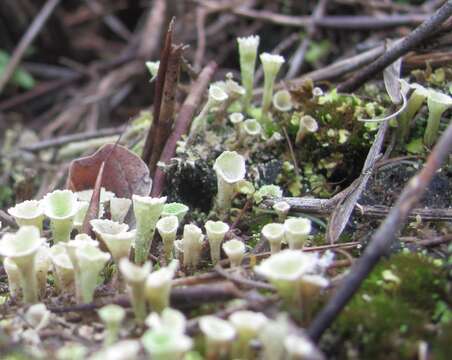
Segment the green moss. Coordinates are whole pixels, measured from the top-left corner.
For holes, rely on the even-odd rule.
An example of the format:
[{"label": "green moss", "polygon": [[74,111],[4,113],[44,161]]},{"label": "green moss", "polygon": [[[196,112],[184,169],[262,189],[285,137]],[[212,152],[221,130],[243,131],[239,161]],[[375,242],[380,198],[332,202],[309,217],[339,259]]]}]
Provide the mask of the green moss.
[{"label": "green moss", "polygon": [[[415,358],[418,351],[419,340],[431,342],[435,339],[437,331],[434,326],[429,326],[440,317],[449,312],[439,312],[437,304],[446,301],[446,278],[444,269],[436,264],[430,257],[416,253],[399,253],[380,263],[364,283],[360,290],[339,317],[332,329],[338,344],[348,343],[358,353],[360,358],[375,359],[385,357],[385,359],[404,359]],[[335,352],[343,350],[343,346],[338,346],[342,349],[328,349]]]},{"label": "green moss", "polygon": [[445,324],[440,328],[439,332],[439,336],[434,340],[432,348],[432,358],[439,360],[445,360],[450,359],[451,348],[452,340],[452,321]]}]

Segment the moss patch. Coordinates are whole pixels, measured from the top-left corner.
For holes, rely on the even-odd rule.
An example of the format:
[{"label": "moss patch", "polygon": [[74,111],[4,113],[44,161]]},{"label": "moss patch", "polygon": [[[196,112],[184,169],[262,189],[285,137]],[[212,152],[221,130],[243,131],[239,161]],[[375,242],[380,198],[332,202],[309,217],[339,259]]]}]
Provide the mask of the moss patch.
[{"label": "moss patch", "polygon": [[332,329],[329,339],[334,338],[334,345],[329,344],[327,351],[341,358],[349,357],[350,352],[357,354],[359,358],[374,359],[382,358],[389,359],[404,359],[415,358],[418,351],[419,342],[423,341],[440,346],[440,342],[435,340],[440,332],[440,327],[434,322],[441,322],[441,316],[447,316],[447,311],[440,314],[436,311],[438,303],[447,302],[446,286],[447,287],[446,271],[429,257],[416,253],[399,253],[378,265],[365,282],[359,292],[339,317]]}]

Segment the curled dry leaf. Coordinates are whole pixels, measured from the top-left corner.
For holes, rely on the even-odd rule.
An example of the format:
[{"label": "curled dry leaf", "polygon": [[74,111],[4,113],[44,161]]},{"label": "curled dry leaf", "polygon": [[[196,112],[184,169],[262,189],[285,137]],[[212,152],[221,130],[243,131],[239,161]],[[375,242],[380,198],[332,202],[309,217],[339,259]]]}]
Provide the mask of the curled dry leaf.
[{"label": "curled dry leaf", "polygon": [[147,196],[150,192],[152,182],[147,165],[136,155],[123,146],[111,144],[106,144],[92,155],[73,160],[70,165],[67,183],[67,188],[73,191],[79,191],[94,188],[99,170],[103,161],[107,160],[105,163],[102,182],[102,186],[108,190],[113,192],[119,197],[124,197],[131,198],[132,194],[137,194],[143,196]]}]

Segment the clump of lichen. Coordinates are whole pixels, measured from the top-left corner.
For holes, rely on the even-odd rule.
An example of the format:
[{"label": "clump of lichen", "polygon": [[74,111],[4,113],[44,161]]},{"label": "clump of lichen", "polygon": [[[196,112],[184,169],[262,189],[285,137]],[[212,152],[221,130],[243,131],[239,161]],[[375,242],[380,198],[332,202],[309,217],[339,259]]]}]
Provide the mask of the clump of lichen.
[{"label": "clump of lichen", "polygon": [[330,339],[334,338],[334,344],[325,345],[331,353],[339,353],[341,357],[348,357],[352,352],[358,358],[375,359],[383,356],[387,359],[409,359],[417,356],[420,341],[425,341],[430,344],[437,338],[443,324],[451,315],[447,305],[447,274],[443,266],[430,257],[417,253],[404,253],[395,254],[389,259],[379,264],[365,282],[360,290],[338,318],[330,334],[335,334]]},{"label": "clump of lichen", "polygon": [[293,180],[296,175],[291,168],[284,168],[279,180],[279,184],[288,189],[293,196],[298,196],[302,194],[310,194],[322,197],[328,197],[337,190],[335,184],[346,186],[353,181],[360,172],[367,153],[372,143],[378,124],[359,121],[357,119],[380,117],[385,110],[377,101],[370,101],[355,95],[340,94],[333,90],[321,95],[316,94],[311,82],[307,81],[301,86],[291,92],[295,105],[295,111],[288,116],[283,114],[286,118],[275,119],[281,126],[285,126],[291,137],[296,137],[300,121],[303,116],[310,116],[316,120],[318,125],[318,130],[305,136],[296,144],[294,149],[300,170],[299,187],[294,186]]}]

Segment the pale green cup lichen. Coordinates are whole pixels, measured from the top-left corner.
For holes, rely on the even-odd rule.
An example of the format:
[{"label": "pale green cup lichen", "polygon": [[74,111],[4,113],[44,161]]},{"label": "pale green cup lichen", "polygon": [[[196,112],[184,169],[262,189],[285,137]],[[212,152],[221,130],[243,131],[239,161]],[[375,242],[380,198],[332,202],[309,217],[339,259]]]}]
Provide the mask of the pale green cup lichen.
[{"label": "pale green cup lichen", "polygon": [[8,258],[16,264],[19,274],[24,302],[29,303],[36,303],[38,300],[38,289],[36,271],[36,257],[45,239],[40,237],[39,229],[34,226],[23,226],[15,233],[5,233],[0,241],[0,255]]},{"label": "pale green cup lichen", "polygon": [[135,263],[142,264],[147,260],[156,228],[156,224],[162,213],[164,205],[166,202],[166,197],[155,198],[133,195],[132,199],[133,201],[133,208],[136,220],[135,258],[134,259]]},{"label": "pale green cup lichen", "polygon": [[145,285],[147,277],[150,273],[153,265],[149,262],[144,263],[142,266],[135,265],[126,258],[122,258],[119,263],[119,268],[128,286],[129,294],[131,301],[132,308],[134,312],[135,317],[138,322],[143,322],[147,313],[146,308]]},{"label": "pale green cup lichen", "polygon": [[40,201],[34,200],[26,200],[8,209],[8,213],[13,216],[17,224],[20,226],[28,225],[35,226],[39,229],[40,233],[42,233],[44,215]]},{"label": "pale green cup lichen", "polygon": [[70,238],[71,230],[72,232],[74,218],[79,210],[80,206],[80,203],[77,199],[76,194],[68,190],[56,190],[48,194],[42,199],[42,204],[45,215],[50,218],[51,227],[54,243],[63,242],[67,242]]},{"label": "pale green cup lichen", "polygon": [[205,227],[210,249],[211,259],[213,264],[216,264],[220,259],[221,249],[221,245],[224,239],[226,234],[229,230],[229,225],[221,221],[213,221],[209,220],[205,223]]},{"label": "pale green cup lichen", "polygon": [[250,105],[253,96],[254,78],[255,68],[257,56],[257,52],[260,40],[259,36],[253,36],[237,38],[239,53],[242,86],[243,85],[245,89],[245,95],[243,99],[243,107],[244,111],[247,111]]}]

